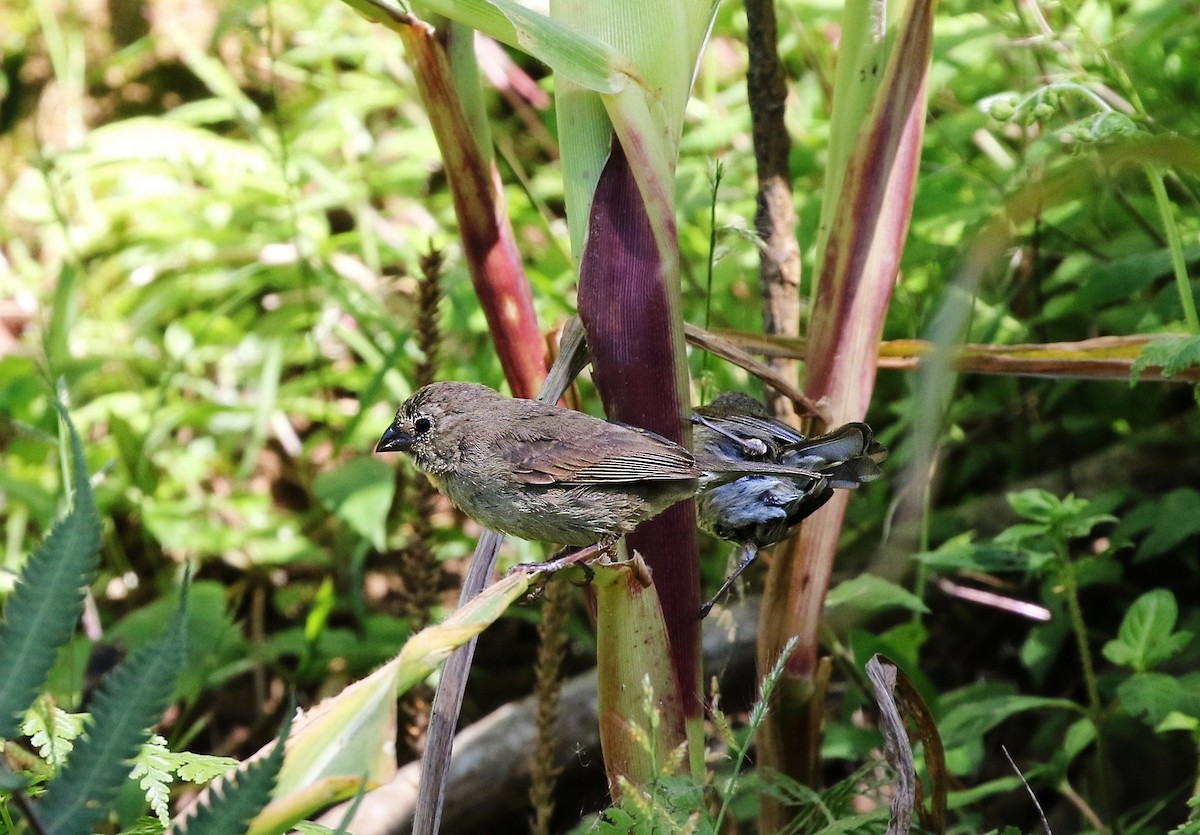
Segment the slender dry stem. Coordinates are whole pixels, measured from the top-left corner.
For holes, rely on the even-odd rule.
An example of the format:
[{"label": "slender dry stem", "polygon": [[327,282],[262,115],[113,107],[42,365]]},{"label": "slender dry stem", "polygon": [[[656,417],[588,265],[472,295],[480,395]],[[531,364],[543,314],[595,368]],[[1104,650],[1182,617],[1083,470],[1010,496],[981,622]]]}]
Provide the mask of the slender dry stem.
[{"label": "slender dry stem", "polygon": [[[413,534],[397,565],[404,587],[402,609],[414,632],[429,624],[432,610],[437,601],[440,567],[431,546],[432,534],[431,521],[438,493],[430,482],[422,478],[417,483],[413,503],[415,514],[412,524]],[[435,380],[442,336],[439,324],[439,308],[442,297],[441,280],[444,258],[440,251],[432,249],[420,259],[424,279],[419,286],[416,342],[423,356],[414,369],[414,382],[419,388]]]},{"label": "slender dry stem", "polygon": [[[787,92],[786,77],[778,52],[774,0],[746,0],[748,51],[747,90],[752,119],[752,132],[759,183],[755,224],[762,243],[760,250],[760,281],[764,299],[763,326],[765,333],[792,336],[797,334],[799,315],[800,254],[796,234],[797,219],[793,201],[789,161],[791,145],[784,121]],[[797,380],[796,362],[773,356],[767,364],[794,387]],[[769,407],[781,420],[793,416],[791,405],[777,392],[769,389],[766,394]]]},{"label": "slender dry stem", "polygon": [[536,697],[535,738],[530,767],[531,777],[530,798],[534,816],[531,826],[531,835],[549,835],[554,806],[553,793],[560,769],[553,762],[557,734],[558,708],[562,687],[561,669],[567,642],[565,629],[570,599],[569,588],[564,582],[551,580],[546,587],[538,631],[540,641],[535,672],[535,693]]}]

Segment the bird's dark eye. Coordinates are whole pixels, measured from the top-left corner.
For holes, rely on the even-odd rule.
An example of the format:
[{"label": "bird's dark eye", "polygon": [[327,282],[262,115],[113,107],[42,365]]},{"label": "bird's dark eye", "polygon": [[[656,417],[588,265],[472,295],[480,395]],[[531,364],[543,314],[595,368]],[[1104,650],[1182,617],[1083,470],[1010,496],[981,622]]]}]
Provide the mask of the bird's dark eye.
[{"label": "bird's dark eye", "polygon": [[415,430],[418,434],[422,434],[428,431],[432,426],[432,421],[426,417],[418,417],[413,424]]}]

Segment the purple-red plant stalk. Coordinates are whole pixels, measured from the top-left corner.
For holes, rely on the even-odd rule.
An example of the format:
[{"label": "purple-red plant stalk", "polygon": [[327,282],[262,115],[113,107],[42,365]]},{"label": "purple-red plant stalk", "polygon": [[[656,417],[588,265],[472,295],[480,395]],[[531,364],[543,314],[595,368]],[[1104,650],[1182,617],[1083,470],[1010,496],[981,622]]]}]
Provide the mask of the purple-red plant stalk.
[{"label": "purple-red plant stalk", "polygon": [[[924,125],[926,79],[932,43],[933,1],[914,0],[902,24],[869,118],[857,140],[846,171],[818,281],[810,327],[804,394],[816,401],[825,401],[834,424],[864,418],[876,375],[876,355],[909,224]],[[808,784],[815,783],[823,706],[821,678],[818,674],[819,629],[848,495],[842,492],[802,526],[800,532],[770,568],[762,609],[758,658],[760,671],[770,670],[791,635],[799,641],[785,668],[776,713],[769,714],[760,737],[764,764]],[[765,801],[762,810],[764,831],[775,831],[788,817],[775,801]]]},{"label": "purple-red plant stalk", "polygon": [[499,200],[500,186],[498,173],[481,152],[456,92],[445,49],[429,27],[416,21],[398,27],[441,153],[472,281],[492,334],[494,346],[513,396],[534,398],[547,370],[546,348],[533,304],[532,294],[503,201]]},{"label": "purple-red plant stalk", "polygon": [[[640,426],[690,446],[690,425],[683,417],[690,412],[682,320],[679,309],[677,276],[665,275],[649,218],[628,160],[616,141],[594,192],[584,253],[581,258],[578,303],[592,359],[594,378],[609,418]],[[699,715],[699,578],[694,505],[690,501],[676,505],[638,528],[627,539],[628,548],[640,552],[650,567],[661,603],[684,717]]]}]

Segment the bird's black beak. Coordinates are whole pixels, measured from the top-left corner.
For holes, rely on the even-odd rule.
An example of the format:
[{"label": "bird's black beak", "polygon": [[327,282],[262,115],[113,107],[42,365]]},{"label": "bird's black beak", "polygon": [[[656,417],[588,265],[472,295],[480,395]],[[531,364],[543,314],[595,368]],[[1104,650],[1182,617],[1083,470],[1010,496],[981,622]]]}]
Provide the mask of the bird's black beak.
[{"label": "bird's black beak", "polygon": [[381,452],[406,451],[410,450],[415,439],[413,436],[400,429],[394,422],[383,434],[374,451]]}]

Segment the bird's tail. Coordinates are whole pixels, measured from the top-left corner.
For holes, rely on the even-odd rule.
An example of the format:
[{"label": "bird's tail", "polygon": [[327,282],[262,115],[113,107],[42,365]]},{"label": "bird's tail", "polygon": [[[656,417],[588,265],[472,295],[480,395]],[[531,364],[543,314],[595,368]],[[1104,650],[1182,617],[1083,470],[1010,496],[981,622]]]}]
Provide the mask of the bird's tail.
[{"label": "bird's tail", "polygon": [[780,452],[779,459],[780,464],[818,473],[825,477],[832,487],[850,489],[878,478],[882,473],[878,463],[887,458],[887,450],[875,441],[870,427],[863,423],[849,423],[829,433],[785,446]]}]

